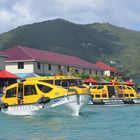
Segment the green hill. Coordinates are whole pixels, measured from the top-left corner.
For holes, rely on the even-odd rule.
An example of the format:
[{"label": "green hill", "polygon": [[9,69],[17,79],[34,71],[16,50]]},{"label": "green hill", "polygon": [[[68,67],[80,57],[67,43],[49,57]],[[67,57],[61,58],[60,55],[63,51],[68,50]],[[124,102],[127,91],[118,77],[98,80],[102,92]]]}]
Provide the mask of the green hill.
[{"label": "green hill", "polygon": [[54,20],[51,20],[18,27],[18,28],[2,34],[0,34],[0,49],[3,50],[7,48],[10,48],[18,44],[33,48],[45,50],[53,52],[57,52],[76,56],[89,61],[94,62],[97,60],[104,60],[107,64],[111,61],[116,61],[115,66],[126,72],[126,76],[140,77],[140,61],[139,57],[140,49],[140,32],[138,32],[115,26],[107,23],[103,24],[97,23],[84,25],[76,24],[66,21],[62,19],[58,19]]}]

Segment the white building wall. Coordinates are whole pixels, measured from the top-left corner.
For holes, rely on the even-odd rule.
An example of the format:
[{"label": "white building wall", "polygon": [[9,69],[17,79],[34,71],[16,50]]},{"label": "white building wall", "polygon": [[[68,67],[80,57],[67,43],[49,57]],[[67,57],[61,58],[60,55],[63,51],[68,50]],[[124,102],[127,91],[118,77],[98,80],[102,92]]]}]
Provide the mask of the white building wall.
[{"label": "white building wall", "polygon": [[98,70],[97,73],[98,76],[104,76],[104,72],[102,70]]},{"label": "white building wall", "polygon": [[[58,68],[59,64],[53,64],[49,63],[48,65],[48,63],[40,62],[40,67],[41,65],[40,69],[38,69],[37,64],[37,62],[34,62],[34,72],[40,74],[51,74],[51,73],[55,74],[59,74],[59,72]],[[51,64],[51,70],[49,70],[49,64]],[[63,68],[63,69],[65,73],[65,69],[66,69],[64,65]]]},{"label": "white building wall", "polygon": [[[59,67],[58,69],[59,65],[60,64],[51,64],[50,62],[51,66],[51,70],[47,69],[50,67],[47,65],[50,65],[46,62],[47,63],[43,62],[39,62],[40,63],[40,69],[38,69],[38,64],[37,64],[38,62],[34,61],[30,62],[24,62],[24,69],[18,69],[18,62],[7,62],[5,68],[8,71],[12,73],[16,73],[14,74],[21,73],[34,73],[32,72],[43,75],[46,74],[60,74]],[[76,69],[80,72],[78,73],[83,73],[83,70],[85,74],[90,75],[90,69],[85,68],[81,68],[68,66],[64,65],[63,67],[62,65],[63,71],[63,73],[66,74],[68,73],[67,68],[69,67],[71,69],[72,67],[75,71]],[[91,69],[91,75],[98,75],[98,76],[102,75],[102,74],[101,70],[97,70]],[[110,73],[110,71],[106,71],[105,75],[106,74],[109,75]]]},{"label": "white building wall", "polygon": [[7,62],[5,66],[5,70],[9,71],[7,72],[16,73],[32,73],[33,71],[33,66],[34,62],[24,62],[24,69],[18,69],[18,62],[9,62],[11,63]]},{"label": "white building wall", "polygon": [[109,76],[110,76],[110,71],[104,71],[104,75]]}]

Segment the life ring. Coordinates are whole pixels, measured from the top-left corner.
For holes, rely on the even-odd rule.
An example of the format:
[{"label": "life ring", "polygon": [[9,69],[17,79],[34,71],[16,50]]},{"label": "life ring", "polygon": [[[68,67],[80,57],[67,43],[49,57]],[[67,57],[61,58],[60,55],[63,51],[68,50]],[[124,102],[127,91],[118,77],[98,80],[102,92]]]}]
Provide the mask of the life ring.
[{"label": "life ring", "polygon": [[107,93],[105,89],[103,89],[102,92],[102,94],[106,94]]}]

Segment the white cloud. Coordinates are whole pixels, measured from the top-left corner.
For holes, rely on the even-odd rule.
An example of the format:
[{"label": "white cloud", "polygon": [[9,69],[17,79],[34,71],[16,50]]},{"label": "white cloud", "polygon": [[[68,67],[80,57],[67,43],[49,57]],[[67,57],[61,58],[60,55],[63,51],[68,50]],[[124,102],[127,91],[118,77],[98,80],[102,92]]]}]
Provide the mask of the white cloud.
[{"label": "white cloud", "polygon": [[32,22],[34,20],[31,12],[28,4],[26,3],[21,3],[23,4],[19,3],[21,4],[18,3],[16,4],[12,7],[12,9],[15,15],[15,17],[17,20],[18,24],[23,24]]},{"label": "white cloud", "polygon": [[[62,18],[77,23],[82,23],[87,24],[85,23],[104,22],[108,22],[115,25],[120,26],[122,26],[135,29],[138,24],[139,26],[140,20],[140,7],[139,9],[140,1],[138,0],[124,0],[126,1],[118,0],[117,1],[111,0],[42,0],[44,1],[38,0],[0,0],[0,32],[4,32],[21,25],[37,22],[44,20],[52,19],[57,18]],[[138,28],[140,31],[140,27],[137,26],[137,30]]]}]

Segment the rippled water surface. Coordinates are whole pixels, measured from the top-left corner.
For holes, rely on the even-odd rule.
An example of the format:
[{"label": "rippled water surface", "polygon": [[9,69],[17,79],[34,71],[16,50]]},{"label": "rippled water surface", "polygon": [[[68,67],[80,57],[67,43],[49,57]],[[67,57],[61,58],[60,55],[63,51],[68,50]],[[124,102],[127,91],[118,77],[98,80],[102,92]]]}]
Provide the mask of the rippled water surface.
[{"label": "rippled water surface", "polygon": [[60,115],[54,113],[50,115],[46,113],[47,114],[43,116],[25,117],[20,117],[10,116],[0,113],[0,140],[133,140],[140,140],[140,105],[136,105],[114,106],[116,107],[110,106],[98,106],[88,105],[82,112],[80,116],[76,117],[77,116]]}]

